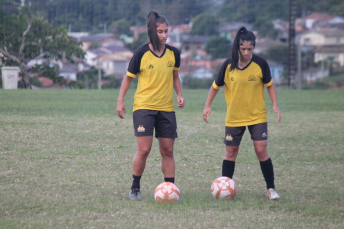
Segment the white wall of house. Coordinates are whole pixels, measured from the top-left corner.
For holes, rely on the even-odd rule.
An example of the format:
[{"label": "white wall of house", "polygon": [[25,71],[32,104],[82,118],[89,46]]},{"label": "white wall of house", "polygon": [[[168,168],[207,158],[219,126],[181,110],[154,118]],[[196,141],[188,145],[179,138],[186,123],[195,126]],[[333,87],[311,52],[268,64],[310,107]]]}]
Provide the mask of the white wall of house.
[{"label": "white wall of house", "polygon": [[86,63],[90,65],[91,66],[96,66],[96,62],[94,60],[95,57],[96,59],[97,55],[89,51],[86,51],[86,56],[85,54],[86,62]]},{"label": "white wall of house", "polygon": [[114,73],[117,74],[125,74],[127,70],[128,66],[128,62],[124,61],[115,61],[113,62],[114,66]]},{"label": "white wall of house", "polygon": [[314,60],[316,62],[329,60],[330,58],[334,58],[333,61],[339,63],[340,66],[344,66],[344,53],[315,53]]},{"label": "white wall of house", "polygon": [[274,84],[279,85],[283,83],[283,67],[281,66],[279,67],[270,67],[271,75],[271,76],[273,80]]},{"label": "white wall of house", "polygon": [[72,72],[66,72],[58,74],[63,77],[67,80],[77,81],[75,80],[77,80],[77,76],[76,73]]},{"label": "white wall of house", "polygon": [[308,18],[306,19],[305,20],[305,26],[307,29],[311,29],[312,28],[315,21],[316,20],[312,18]]},{"label": "white wall of house", "polygon": [[309,33],[301,34],[300,37],[300,44],[303,46],[313,46],[311,45],[317,46],[326,45],[324,44],[328,42],[326,41],[325,40],[325,36],[322,34],[315,32],[311,32]]},{"label": "white wall of house", "polygon": [[334,35],[328,34],[323,34],[319,32],[313,31],[315,32],[308,32],[298,35],[296,40],[298,40],[299,37],[300,39],[300,44],[303,46],[314,46],[333,45],[344,44],[344,36],[340,36],[339,34]]}]

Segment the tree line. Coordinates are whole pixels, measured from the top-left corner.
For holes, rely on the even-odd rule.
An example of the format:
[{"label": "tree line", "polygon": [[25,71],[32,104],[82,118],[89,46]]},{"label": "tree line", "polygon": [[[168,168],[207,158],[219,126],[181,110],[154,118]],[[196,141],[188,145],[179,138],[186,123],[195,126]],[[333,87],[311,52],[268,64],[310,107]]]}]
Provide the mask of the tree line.
[{"label": "tree line", "polygon": [[[224,22],[240,21],[252,24],[254,29],[262,36],[273,36],[272,20],[278,18],[288,21],[288,7],[289,1],[280,0],[193,0],[71,0],[0,0],[0,52],[3,56],[2,61],[7,65],[20,66],[24,87],[28,87],[30,78],[27,69],[27,63],[45,51],[50,54],[45,58],[66,59],[73,62],[75,58],[82,59],[85,54],[81,49],[79,44],[67,36],[67,31],[79,31],[95,33],[107,31],[119,34],[132,35],[129,27],[135,25],[145,25],[145,15],[151,10],[155,10],[167,17],[171,25],[194,22],[191,34],[213,36],[209,43],[207,52],[216,57],[226,56],[229,52],[221,52],[216,48],[221,43],[227,43],[222,38],[216,37],[218,29]],[[344,17],[344,2],[340,0],[297,0],[297,13],[299,18],[310,12],[326,12]],[[55,83],[61,83],[62,78],[58,77],[56,69],[52,69],[47,66],[33,68],[29,74],[41,75],[48,72]],[[22,1],[26,4],[21,5]]]},{"label": "tree line", "polygon": [[[145,17],[150,10],[155,10],[167,17],[171,25],[187,23],[201,13],[210,13],[214,15],[219,22],[242,21],[253,25],[254,29],[263,34],[269,35],[272,29],[271,20],[279,18],[283,20],[288,20],[289,10],[289,1],[279,0],[206,0],[47,0],[28,0],[30,8],[35,15],[41,16],[46,19],[55,26],[63,26],[67,29],[77,32],[83,31],[92,32],[100,32],[107,31],[123,33],[130,35],[129,27],[135,25],[145,25]],[[344,2],[341,0],[297,0],[297,15],[300,17],[314,11],[344,16]]]}]

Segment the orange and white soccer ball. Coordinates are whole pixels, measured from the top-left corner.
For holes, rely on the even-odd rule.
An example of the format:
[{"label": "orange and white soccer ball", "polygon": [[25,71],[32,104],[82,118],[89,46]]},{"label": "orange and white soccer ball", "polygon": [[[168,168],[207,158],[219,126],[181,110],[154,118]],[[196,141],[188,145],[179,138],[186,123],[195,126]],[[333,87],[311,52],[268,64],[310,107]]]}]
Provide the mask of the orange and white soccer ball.
[{"label": "orange and white soccer ball", "polygon": [[214,180],[211,186],[211,192],[213,196],[217,199],[231,199],[235,197],[236,191],[236,187],[235,183],[231,178],[222,176],[224,177],[219,177]]},{"label": "orange and white soccer ball", "polygon": [[180,192],[178,188],[174,183],[168,182],[164,182],[160,184],[159,184],[155,190],[155,192],[154,197],[157,202],[166,203],[170,203],[178,201],[180,197]]}]

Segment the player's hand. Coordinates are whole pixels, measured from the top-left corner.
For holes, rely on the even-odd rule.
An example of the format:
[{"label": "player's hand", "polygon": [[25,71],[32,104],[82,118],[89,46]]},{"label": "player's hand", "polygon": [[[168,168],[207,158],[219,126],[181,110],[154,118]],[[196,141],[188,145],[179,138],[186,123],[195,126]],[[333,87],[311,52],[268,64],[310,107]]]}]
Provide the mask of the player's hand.
[{"label": "player's hand", "polygon": [[180,109],[183,109],[185,104],[185,100],[184,100],[183,96],[177,96],[178,106]]},{"label": "player's hand", "polygon": [[278,106],[273,106],[273,109],[275,113],[277,113],[278,116],[277,123],[280,123],[281,121],[281,114]]},{"label": "player's hand", "polygon": [[125,116],[126,112],[126,108],[124,102],[117,102],[117,115],[122,119],[124,119],[123,113]]},{"label": "player's hand", "polygon": [[209,106],[205,106],[203,113],[203,117],[204,121],[208,123],[208,120],[207,119],[210,115],[211,111],[211,107]]}]

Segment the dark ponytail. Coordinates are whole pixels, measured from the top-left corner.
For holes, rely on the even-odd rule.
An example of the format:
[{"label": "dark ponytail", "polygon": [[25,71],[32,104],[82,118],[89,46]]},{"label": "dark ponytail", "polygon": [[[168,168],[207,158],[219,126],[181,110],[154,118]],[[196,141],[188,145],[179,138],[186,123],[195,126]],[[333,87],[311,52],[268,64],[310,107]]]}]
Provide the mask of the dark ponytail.
[{"label": "dark ponytail", "polygon": [[154,50],[160,51],[160,41],[157,34],[157,29],[158,24],[163,24],[165,23],[168,27],[168,22],[166,18],[163,16],[154,11],[150,11],[148,15],[147,16],[147,26],[148,34],[149,38]]},{"label": "dark ponytail", "polygon": [[256,38],[254,34],[250,31],[248,31],[245,27],[241,27],[238,31],[235,37],[232,47],[232,54],[231,65],[229,71],[233,71],[236,68],[238,68],[239,55],[239,51],[240,45],[242,42],[246,42],[248,41],[252,43],[253,47],[255,47],[255,42]]}]

